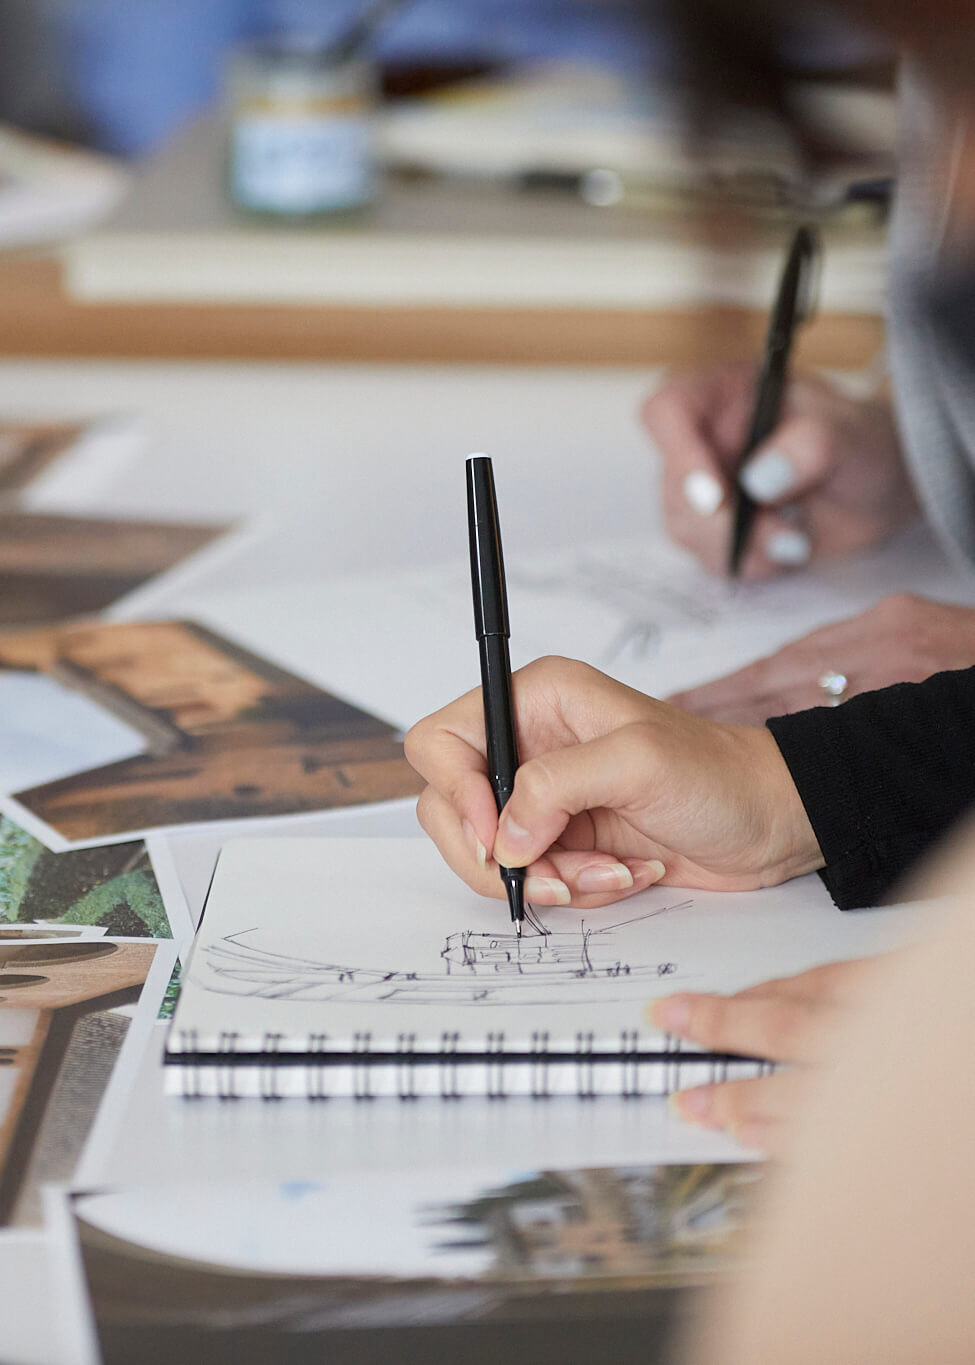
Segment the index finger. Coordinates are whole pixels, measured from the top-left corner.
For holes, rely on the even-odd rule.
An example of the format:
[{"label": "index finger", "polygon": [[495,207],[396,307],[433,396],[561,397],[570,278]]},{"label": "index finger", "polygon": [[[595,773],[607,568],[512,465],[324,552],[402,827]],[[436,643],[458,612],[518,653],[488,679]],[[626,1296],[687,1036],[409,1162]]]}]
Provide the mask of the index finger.
[{"label": "index finger", "polygon": [[886,963],[892,953],[888,952],[873,957],[844,960],[819,965],[791,976],[769,980],[736,993],[734,999],[757,999],[777,996],[802,999],[825,1006],[843,1007],[855,999],[873,974]]},{"label": "index finger", "polygon": [[707,438],[707,424],[696,397],[679,384],[663,387],[647,399],[642,408],[643,421],[663,461],[666,477],[681,480],[694,471],[710,474],[726,492],[731,485],[726,468],[714,443]]},{"label": "index finger", "polygon": [[700,994],[687,992],[650,1002],[647,1013],[656,1027],[713,1051],[726,1052],[778,1062],[799,1062],[809,1055],[811,1038],[824,1012],[806,997],[764,996],[753,998]]},{"label": "index finger", "polygon": [[468,820],[485,850],[493,847],[497,829],[497,807],[487,774],[482,690],[475,688],[414,725],[405,737],[404,746],[407,760],[425,781],[450,803],[462,821]]}]

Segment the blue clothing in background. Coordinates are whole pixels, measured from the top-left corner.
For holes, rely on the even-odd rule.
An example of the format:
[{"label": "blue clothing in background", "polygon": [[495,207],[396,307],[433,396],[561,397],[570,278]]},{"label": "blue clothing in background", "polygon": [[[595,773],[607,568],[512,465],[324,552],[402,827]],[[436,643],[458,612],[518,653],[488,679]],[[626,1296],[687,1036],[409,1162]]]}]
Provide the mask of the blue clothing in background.
[{"label": "blue clothing in background", "polygon": [[[399,14],[389,20],[378,45],[381,56],[388,58],[485,58],[504,61],[531,61],[548,58],[581,59],[632,69],[643,63],[655,44],[652,30],[645,20],[650,5],[629,0],[407,0]],[[265,11],[279,29],[309,28],[322,33],[337,32],[362,6],[351,0],[265,0]]]},{"label": "blue clothing in background", "polygon": [[66,74],[72,98],[95,146],[125,155],[137,154],[159,143],[215,99],[225,51],[237,41],[261,32],[263,0],[73,0],[64,7],[63,19],[70,58]]},{"label": "blue clothing in background", "polygon": [[[61,0],[54,6],[47,0],[50,22],[59,22],[66,30],[70,96],[95,146],[131,156],[156,146],[216,98],[226,51],[236,42],[268,32],[301,30],[327,37],[339,32],[366,0]],[[477,59],[521,61],[549,58],[587,59],[629,68],[645,63],[654,39],[645,21],[646,4],[637,7],[632,0],[411,0],[400,13],[391,19],[378,44],[382,57]]]}]

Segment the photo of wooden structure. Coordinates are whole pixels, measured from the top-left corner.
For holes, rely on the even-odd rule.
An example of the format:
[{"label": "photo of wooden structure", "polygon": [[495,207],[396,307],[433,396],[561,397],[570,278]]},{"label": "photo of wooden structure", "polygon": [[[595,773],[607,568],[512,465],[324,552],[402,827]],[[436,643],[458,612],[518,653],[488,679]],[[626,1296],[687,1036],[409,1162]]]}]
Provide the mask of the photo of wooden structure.
[{"label": "photo of wooden structure", "polygon": [[0,636],[0,668],[43,672],[111,712],[144,735],[144,753],[14,794],[19,802],[69,841],[102,839],[132,831],[209,821],[310,812],[408,796],[420,791],[420,780],[407,763],[392,726],[280,668],[198,624],[182,621],[133,623],[84,623]]},{"label": "photo of wooden structure", "polygon": [[[70,1070],[72,1082],[61,1101],[56,1119],[61,1130],[54,1145],[61,1161],[79,1154],[129,1023],[127,1016],[110,1013],[115,1007],[138,1000],[156,950],[155,943],[118,942],[99,937],[33,936],[28,929],[19,939],[9,928],[0,942],[0,1225],[9,1221],[16,1211],[35,1156],[38,1137],[51,1113],[61,1077]],[[37,1213],[36,1197],[29,1211],[20,1210],[18,1221],[32,1222]],[[48,1169],[37,1176],[65,1178],[71,1171]]]},{"label": "photo of wooden structure", "polygon": [[9,511],[0,511],[0,627],[37,624],[100,611],[214,541],[228,528],[221,524],[164,523]]},{"label": "photo of wooden structure", "polygon": [[84,429],[81,423],[30,423],[5,421],[0,423],[0,505],[14,502],[33,481],[80,437]]}]

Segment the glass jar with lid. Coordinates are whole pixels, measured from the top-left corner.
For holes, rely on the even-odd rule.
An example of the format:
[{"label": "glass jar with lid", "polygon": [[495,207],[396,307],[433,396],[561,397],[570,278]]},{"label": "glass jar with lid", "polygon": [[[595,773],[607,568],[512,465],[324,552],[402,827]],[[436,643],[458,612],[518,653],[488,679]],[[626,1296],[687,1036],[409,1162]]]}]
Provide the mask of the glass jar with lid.
[{"label": "glass jar with lid", "polygon": [[363,54],[336,57],[334,50],[313,39],[289,36],[255,42],[236,50],[227,73],[230,122],[230,191],[236,204],[247,211],[297,219],[363,208],[371,202],[379,190],[374,124],[378,84],[376,66]]}]

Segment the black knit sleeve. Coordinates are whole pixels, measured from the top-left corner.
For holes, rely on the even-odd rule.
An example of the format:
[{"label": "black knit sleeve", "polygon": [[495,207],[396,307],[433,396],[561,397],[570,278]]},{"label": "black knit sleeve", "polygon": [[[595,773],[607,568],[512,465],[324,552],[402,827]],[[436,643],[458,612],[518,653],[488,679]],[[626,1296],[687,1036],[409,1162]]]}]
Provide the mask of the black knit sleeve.
[{"label": "black knit sleeve", "polygon": [[767,724],[788,766],[826,860],[821,876],[837,905],[844,909],[878,904],[898,878],[975,800],[975,668],[939,673],[919,684],[900,684],[856,697],[835,708],[824,707],[770,719]]}]

